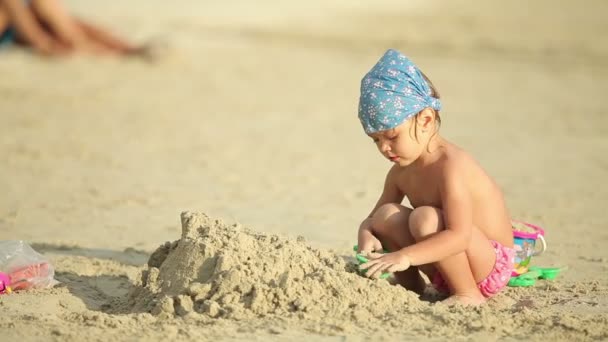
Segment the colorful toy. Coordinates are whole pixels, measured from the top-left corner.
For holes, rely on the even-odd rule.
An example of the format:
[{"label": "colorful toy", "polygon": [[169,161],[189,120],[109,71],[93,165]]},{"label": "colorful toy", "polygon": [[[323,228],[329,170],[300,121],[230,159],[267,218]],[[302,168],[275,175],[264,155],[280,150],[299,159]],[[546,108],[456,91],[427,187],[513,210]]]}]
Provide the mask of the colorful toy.
[{"label": "colorful toy", "polygon": [[[547,246],[544,236],[545,232],[541,227],[525,222],[514,221],[513,223],[520,224],[532,229],[534,232],[524,232],[513,228],[515,256],[514,269],[512,276],[516,277],[528,272],[528,267],[532,256],[536,256],[541,254],[546,250]],[[540,239],[541,245],[540,250],[536,250],[536,241]]]},{"label": "colorful toy", "polygon": [[0,240],[0,294],[2,294],[34,288],[48,288],[53,286],[58,283],[54,278],[54,268],[44,256],[37,252],[25,242],[20,240]]},{"label": "colorful toy", "polygon": [[561,271],[561,268],[553,267],[545,268],[534,266],[529,268],[527,272],[518,276],[511,278],[507,286],[516,287],[526,287],[535,285],[537,279],[541,279],[554,280]]},{"label": "colorful toy", "polygon": [[3,293],[9,294],[13,291],[12,290],[10,286],[10,277],[5,273],[0,272],[0,294],[5,294]]},{"label": "colorful toy", "polygon": [[[532,256],[536,256],[541,254],[548,248],[544,238],[545,232],[541,227],[525,222],[513,221],[514,248],[516,253],[514,263],[514,270],[507,286],[516,287],[526,287],[535,285],[537,279],[544,279],[551,280],[555,279],[562,269],[557,267],[547,267],[529,266]],[[519,224],[524,226],[533,230],[533,232],[526,232],[518,230],[514,226]],[[537,251],[536,244],[537,240],[540,240],[541,249]]]},{"label": "colorful toy", "polygon": [[35,264],[30,265],[14,270],[9,274],[11,287],[13,291],[23,290],[35,287],[39,279],[45,279],[52,275],[50,272],[50,264],[45,262],[41,263]]},{"label": "colorful toy", "polygon": [[9,273],[4,273],[0,272],[0,294],[9,293],[16,291],[23,290],[35,287],[41,283],[40,279],[48,279],[49,276],[52,277],[52,270],[49,263],[44,262],[41,263],[30,265],[14,270]]},{"label": "colorful toy", "polygon": [[[366,263],[369,261],[367,258],[362,255],[358,253],[356,253],[356,254],[356,258],[359,263],[359,265]],[[379,278],[381,279],[385,279],[389,277],[390,277],[391,273],[387,272],[385,272],[381,274]],[[358,250],[358,245],[355,245],[353,248],[354,251],[357,252]],[[368,270],[359,270],[360,273],[364,275],[367,271]],[[383,253],[387,253],[388,251],[383,249]]]}]

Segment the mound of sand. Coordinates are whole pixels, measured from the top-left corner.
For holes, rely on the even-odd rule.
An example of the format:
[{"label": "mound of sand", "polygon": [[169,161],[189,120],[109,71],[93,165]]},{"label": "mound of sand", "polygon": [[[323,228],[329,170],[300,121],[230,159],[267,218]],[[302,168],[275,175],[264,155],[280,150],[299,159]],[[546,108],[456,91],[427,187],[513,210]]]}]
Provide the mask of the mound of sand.
[{"label": "mound of sand", "polygon": [[[302,238],[292,239],[255,232],[239,225],[229,225],[201,213],[184,212],[181,217],[183,234],[179,240],[163,244],[150,256],[147,268],[143,270],[141,280],[131,291],[128,304],[133,312],[149,312],[161,319],[183,317],[209,323],[221,318],[225,322],[243,321],[252,326],[259,325],[266,328],[279,322],[288,327],[303,328],[313,332],[332,333],[348,331],[379,336],[403,333],[403,329],[419,336],[506,336],[526,338],[532,335],[564,339],[570,336],[606,337],[604,329],[608,320],[605,314],[596,315],[550,308],[557,302],[583,303],[580,291],[576,287],[564,288],[549,282],[530,288],[508,289],[481,307],[475,308],[434,304],[420,300],[416,294],[386,281],[372,281],[356,274],[354,264],[331,252],[312,248]],[[594,296],[607,291],[597,284],[591,290]],[[556,298],[556,291],[571,292],[571,296]]]},{"label": "mound of sand", "polygon": [[354,265],[329,252],[312,248],[300,237],[295,240],[251,231],[238,225],[227,225],[204,214],[185,212],[182,216],[182,235],[180,240],[162,245],[150,257],[147,270],[142,273],[142,285],[132,293],[133,304],[138,308],[157,314],[174,314],[181,315],[195,314],[234,319],[241,319],[271,315],[303,317],[307,315],[318,316],[355,316],[364,320],[366,315],[381,316],[392,306],[396,305],[417,312],[422,306],[416,295],[386,282],[375,282],[362,278],[355,273]]}]

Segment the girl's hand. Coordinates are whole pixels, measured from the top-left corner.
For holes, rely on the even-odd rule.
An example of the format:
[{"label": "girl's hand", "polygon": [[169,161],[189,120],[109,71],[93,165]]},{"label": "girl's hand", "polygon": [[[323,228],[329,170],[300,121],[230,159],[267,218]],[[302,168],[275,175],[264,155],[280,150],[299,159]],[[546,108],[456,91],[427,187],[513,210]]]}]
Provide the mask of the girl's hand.
[{"label": "girl's hand", "polygon": [[358,236],[358,252],[365,252],[367,253],[375,251],[381,251],[383,248],[381,242],[371,233],[371,229],[367,228],[363,226],[359,229]]},{"label": "girl's hand", "polygon": [[390,273],[404,271],[408,269],[411,265],[411,262],[408,256],[399,251],[385,254],[375,253],[370,253],[366,256],[370,259],[370,261],[359,266],[360,269],[367,270],[365,276],[376,279],[384,272],[388,272]]}]

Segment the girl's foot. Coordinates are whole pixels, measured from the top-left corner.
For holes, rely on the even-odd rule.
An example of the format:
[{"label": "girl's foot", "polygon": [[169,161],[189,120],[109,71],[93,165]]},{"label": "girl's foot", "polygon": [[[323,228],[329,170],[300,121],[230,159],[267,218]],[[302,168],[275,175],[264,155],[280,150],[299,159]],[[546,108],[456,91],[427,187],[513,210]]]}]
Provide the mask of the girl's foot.
[{"label": "girl's foot", "polygon": [[469,306],[478,306],[485,303],[486,299],[483,295],[479,294],[480,295],[465,295],[452,295],[441,302],[447,305],[457,304]]}]

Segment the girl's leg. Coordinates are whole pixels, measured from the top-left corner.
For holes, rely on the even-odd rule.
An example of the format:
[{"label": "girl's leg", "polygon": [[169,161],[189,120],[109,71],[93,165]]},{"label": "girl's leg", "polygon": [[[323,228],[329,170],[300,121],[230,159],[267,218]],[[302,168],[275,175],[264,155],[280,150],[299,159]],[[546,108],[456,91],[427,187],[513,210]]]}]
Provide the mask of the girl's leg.
[{"label": "girl's leg", "polygon": [[[386,204],[377,209],[373,216],[372,223],[372,232],[382,243],[383,247],[392,252],[415,243],[415,241],[411,234],[408,225],[409,216],[413,210],[398,204]],[[402,272],[396,272],[395,276],[400,285],[419,294],[423,293],[426,286],[424,279],[421,276],[417,267],[412,267],[407,270]]]},{"label": "girl's leg", "polygon": [[[495,262],[495,252],[493,246],[482,231],[473,225],[471,240],[465,251],[436,262],[435,265],[449,286],[453,299],[463,303],[476,304],[484,302],[485,298],[478,289],[477,284],[487,277],[493,269]],[[412,237],[417,241],[422,241],[445,229],[441,210],[433,207],[426,206],[417,208],[409,215],[409,227]],[[431,278],[435,274],[426,274]]]}]

